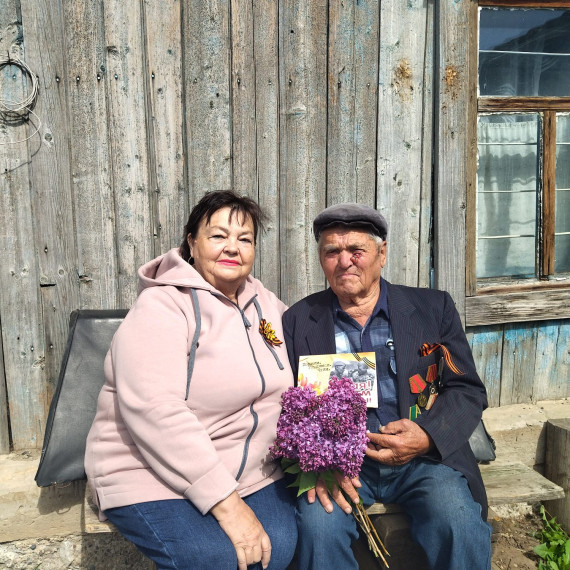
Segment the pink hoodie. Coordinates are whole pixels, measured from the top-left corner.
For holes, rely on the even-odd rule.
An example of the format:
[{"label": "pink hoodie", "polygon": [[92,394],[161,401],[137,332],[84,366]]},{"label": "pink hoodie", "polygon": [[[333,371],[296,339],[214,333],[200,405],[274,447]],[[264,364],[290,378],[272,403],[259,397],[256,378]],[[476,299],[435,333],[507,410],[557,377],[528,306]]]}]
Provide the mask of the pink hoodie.
[{"label": "pink hoodie", "polygon": [[[283,339],[281,316],[287,306],[250,275],[237,293],[239,308],[209,284],[173,250],[146,264],[139,269],[140,295],[115,335],[105,361],[106,381],[99,396],[97,412],[87,440],[85,467],[93,494],[101,510],[148,501],[187,497],[203,514],[236,489],[241,496],[246,496],[281,478],[283,472],[268,458],[268,449],[276,434],[276,425],[280,412],[280,396],[293,382],[285,344],[271,348],[259,331],[260,318],[265,318],[279,339]],[[197,314],[201,322],[197,346],[192,346]],[[198,302],[197,311],[192,300],[191,287],[195,291]],[[192,373],[188,374],[189,358],[194,361]]]}]

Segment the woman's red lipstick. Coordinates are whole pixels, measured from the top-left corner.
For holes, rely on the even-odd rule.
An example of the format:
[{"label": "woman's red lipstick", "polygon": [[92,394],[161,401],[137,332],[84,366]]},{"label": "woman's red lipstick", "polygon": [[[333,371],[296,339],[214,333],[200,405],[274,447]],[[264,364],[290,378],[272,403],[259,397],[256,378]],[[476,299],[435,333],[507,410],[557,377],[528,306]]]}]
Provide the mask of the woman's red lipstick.
[{"label": "woman's red lipstick", "polygon": [[221,260],[217,263],[220,263],[226,265],[236,266],[240,265],[238,261],[226,259],[222,260]]}]

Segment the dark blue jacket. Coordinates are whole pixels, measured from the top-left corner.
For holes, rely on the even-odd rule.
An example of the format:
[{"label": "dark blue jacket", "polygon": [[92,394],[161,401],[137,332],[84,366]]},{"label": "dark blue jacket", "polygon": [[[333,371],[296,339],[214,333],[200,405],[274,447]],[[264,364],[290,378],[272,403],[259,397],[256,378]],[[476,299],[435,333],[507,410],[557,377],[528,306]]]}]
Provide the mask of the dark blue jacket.
[{"label": "dark blue jacket", "polygon": [[[452,299],[447,292],[395,285],[385,282],[388,289],[388,303],[395,350],[400,418],[409,418],[409,408],[416,403],[417,395],[411,393],[409,378],[418,372],[425,379],[430,364],[438,363],[442,355],[439,349],[427,356],[420,356],[420,349],[424,343],[444,345],[448,349],[457,368],[465,374],[459,375],[444,367],[442,377],[443,386],[433,407],[427,412],[424,408],[416,421],[431,437],[436,447],[429,456],[459,471],[466,477],[473,497],[482,507],[482,518],[487,520],[487,499],[479,468],[468,442],[470,436],[480,420],[482,412],[487,406],[486,390],[476,371],[471,351]],[[296,379],[300,355],[336,353],[332,312],[333,291],[328,289],[304,298],[286,311],[283,316],[284,334],[290,362]]]}]

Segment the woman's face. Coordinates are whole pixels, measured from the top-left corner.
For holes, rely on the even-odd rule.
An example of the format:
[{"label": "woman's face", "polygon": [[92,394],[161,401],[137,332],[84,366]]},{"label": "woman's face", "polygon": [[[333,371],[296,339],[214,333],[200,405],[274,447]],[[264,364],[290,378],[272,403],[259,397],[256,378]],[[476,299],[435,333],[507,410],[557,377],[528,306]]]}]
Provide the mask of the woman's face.
[{"label": "woman's face", "polygon": [[244,220],[241,214],[236,213],[230,218],[230,208],[226,207],[214,212],[208,224],[204,218],[200,223],[196,236],[187,236],[191,254],[194,259],[194,267],[202,276],[205,280],[233,301],[237,301],[236,293],[238,288],[251,272],[255,254],[254,239],[254,227],[251,218],[247,215]]}]

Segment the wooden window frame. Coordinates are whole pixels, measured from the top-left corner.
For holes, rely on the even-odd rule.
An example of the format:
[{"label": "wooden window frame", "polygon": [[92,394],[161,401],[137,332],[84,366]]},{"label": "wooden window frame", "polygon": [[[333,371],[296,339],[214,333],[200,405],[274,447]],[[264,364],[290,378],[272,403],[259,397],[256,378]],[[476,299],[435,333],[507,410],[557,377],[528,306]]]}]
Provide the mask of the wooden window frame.
[{"label": "wooden window frame", "polygon": [[[476,97],[471,98],[468,111],[469,137],[467,150],[470,157],[468,168],[466,228],[466,287],[465,322],[467,326],[498,324],[506,322],[521,322],[565,318],[570,318],[570,278],[562,276],[549,279],[530,280],[498,279],[479,283],[476,277],[476,218],[477,122],[479,114],[487,112],[535,112],[541,114],[543,127],[542,140],[543,155],[542,172],[542,201],[540,225],[543,238],[542,253],[539,263],[541,275],[552,275],[554,271],[554,236],[556,116],[557,112],[570,112],[570,97]],[[530,8],[539,9],[570,8],[567,1],[553,0],[531,1],[515,0],[479,0],[478,7]],[[471,92],[478,94],[478,14],[477,10],[476,30],[470,43],[470,58],[475,64],[470,66],[470,80]]]}]

